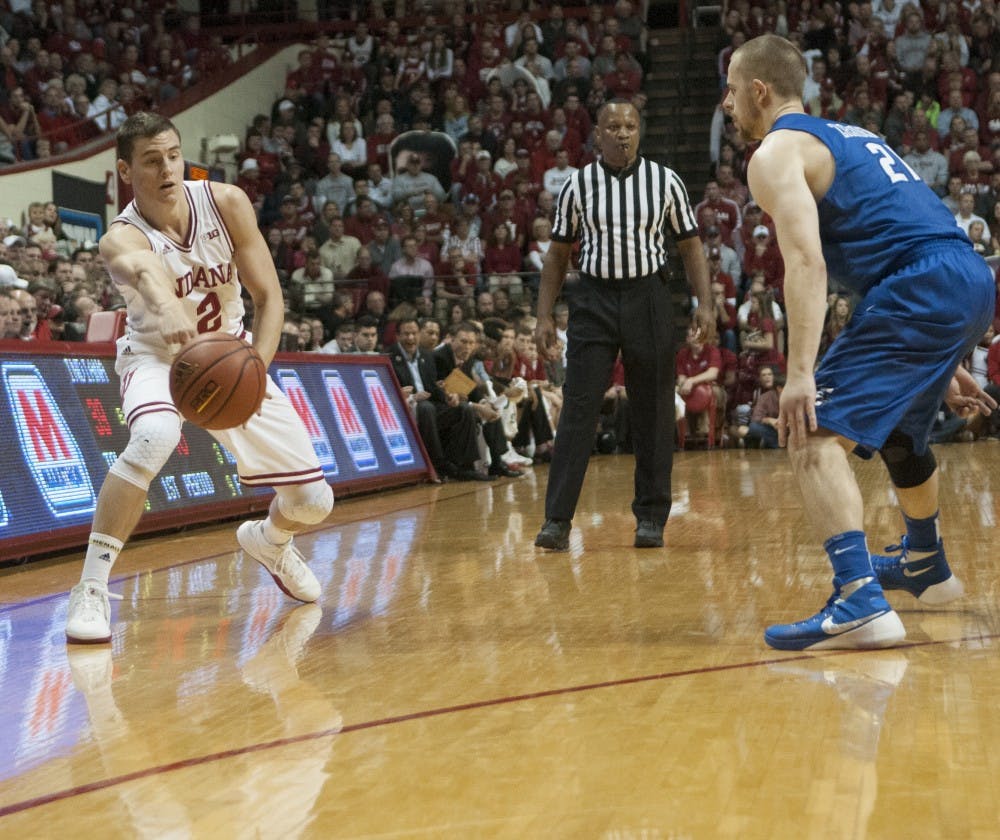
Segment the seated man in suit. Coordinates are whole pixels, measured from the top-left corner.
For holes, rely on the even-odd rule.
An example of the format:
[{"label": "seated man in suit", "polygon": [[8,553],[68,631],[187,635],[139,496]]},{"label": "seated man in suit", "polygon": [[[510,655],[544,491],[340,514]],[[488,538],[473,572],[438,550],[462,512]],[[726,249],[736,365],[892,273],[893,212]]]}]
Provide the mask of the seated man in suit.
[{"label": "seated man in suit", "polygon": [[474,462],[479,459],[477,440],[479,431],[476,416],[468,404],[462,404],[457,395],[448,395],[437,383],[437,374],[434,356],[419,348],[419,326],[416,318],[404,317],[397,324],[397,342],[386,349],[396,375],[413,407],[419,432],[432,464],[440,476],[464,480],[491,480],[489,476],[476,472]]},{"label": "seated man in suit", "polygon": [[[511,469],[502,458],[507,453],[508,443],[498,410],[486,400],[487,394],[486,390],[481,384],[469,393],[463,404],[468,406],[482,422],[482,432],[491,457],[489,476],[521,477],[521,472]],[[471,323],[463,321],[448,327],[449,339],[434,352],[438,381],[444,380],[456,368],[476,380],[473,368],[476,361],[475,353],[479,343],[479,332]]]}]

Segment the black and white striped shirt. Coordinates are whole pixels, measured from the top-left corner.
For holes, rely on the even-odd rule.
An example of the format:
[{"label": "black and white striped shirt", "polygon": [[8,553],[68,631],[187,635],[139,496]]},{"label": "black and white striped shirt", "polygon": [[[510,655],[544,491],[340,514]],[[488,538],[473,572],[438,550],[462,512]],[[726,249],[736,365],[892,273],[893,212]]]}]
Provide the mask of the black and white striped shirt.
[{"label": "black and white striped shirt", "polygon": [[608,280],[635,278],[652,274],[667,262],[665,231],[668,222],[675,239],[685,239],[698,234],[696,219],[684,184],[673,170],[639,156],[631,166],[615,174],[600,161],[583,166],[562,186],[556,201],[552,238],[561,242],[581,240],[580,271]]}]

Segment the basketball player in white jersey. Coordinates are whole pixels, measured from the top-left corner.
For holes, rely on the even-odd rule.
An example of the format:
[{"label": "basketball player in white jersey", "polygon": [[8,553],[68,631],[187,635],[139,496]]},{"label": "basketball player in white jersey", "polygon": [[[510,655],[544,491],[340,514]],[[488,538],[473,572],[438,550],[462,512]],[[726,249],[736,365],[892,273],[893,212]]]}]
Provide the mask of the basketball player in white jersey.
[{"label": "basketball player in white jersey", "polygon": [[[139,520],[150,485],[179,442],[182,421],[169,396],[169,367],[181,345],[199,333],[218,330],[244,335],[241,287],[245,287],[254,301],[252,344],[268,366],[278,347],[285,309],[275,269],[246,193],[235,186],[183,179],[184,164],[179,133],[169,120],[155,114],[137,113],[123,123],[117,134],[117,169],[123,181],[131,186],[135,198],[114,221],[99,246],[113,280],[127,303],[127,330],[118,342],[116,369],[121,379],[122,405],[131,441],[110,469],[99,496],[80,583],[71,590],[66,629],[68,642],[93,643],[110,642],[110,596],[107,586],[113,564]],[[334,501],[300,417],[269,377],[266,399],[244,427],[210,432],[235,456],[241,482],[249,486],[272,485],[276,493],[265,520],[241,523],[236,536],[245,552],[266,567],[285,594],[308,603],[318,599],[321,586],[291,542],[294,533],[326,519]]]}]

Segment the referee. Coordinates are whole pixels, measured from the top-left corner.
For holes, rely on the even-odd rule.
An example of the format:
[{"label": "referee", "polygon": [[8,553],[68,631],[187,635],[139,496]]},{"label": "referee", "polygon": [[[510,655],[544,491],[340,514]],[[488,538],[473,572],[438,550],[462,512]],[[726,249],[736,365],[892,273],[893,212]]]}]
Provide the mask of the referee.
[{"label": "referee", "polygon": [[[543,262],[535,339],[541,354],[551,354],[556,339],[552,310],[562,287],[574,242],[580,238],[580,281],[565,289],[569,310],[567,363],[564,399],[548,481],[544,524],[534,545],[553,550],[567,550],[571,523],[582,487],[602,401],[617,354],[621,351],[631,412],[635,458],[635,493],[632,509],[637,521],[634,546],[643,548],[663,546],[663,529],[670,511],[674,424],[674,354],[671,305],[667,284],[665,228],[669,225],[684,263],[686,274],[700,303],[711,301],[708,267],[685,186],[674,171],[638,156],[640,118],[633,104],[614,101],[603,106],[598,113],[594,139],[602,159],[578,170],[562,187],[557,198],[552,242]],[[713,317],[704,306],[694,314],[702,329],[709,329]]]}]

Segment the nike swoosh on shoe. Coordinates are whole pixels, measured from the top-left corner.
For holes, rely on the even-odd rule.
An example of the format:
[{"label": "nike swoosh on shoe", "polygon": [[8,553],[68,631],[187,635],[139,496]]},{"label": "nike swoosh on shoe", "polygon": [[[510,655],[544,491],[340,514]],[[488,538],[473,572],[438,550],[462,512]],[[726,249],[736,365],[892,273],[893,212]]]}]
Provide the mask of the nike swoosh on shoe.
[{"label": "nike swoosh on shoe", "polygon": [[841,623],[836,623],[830,615],[824,619],[821,625],[823,632],[829,635],[838,635],[857,628],[887,613],[889,611],[883,611],[850,621]]},{"label": "nike swoosh on shoe", "polygon": [[917,577],[933,570],[934,566],[930,565],[916,570],[911,570],[904,566],[902,570],[905,577],[910,578]]}]

